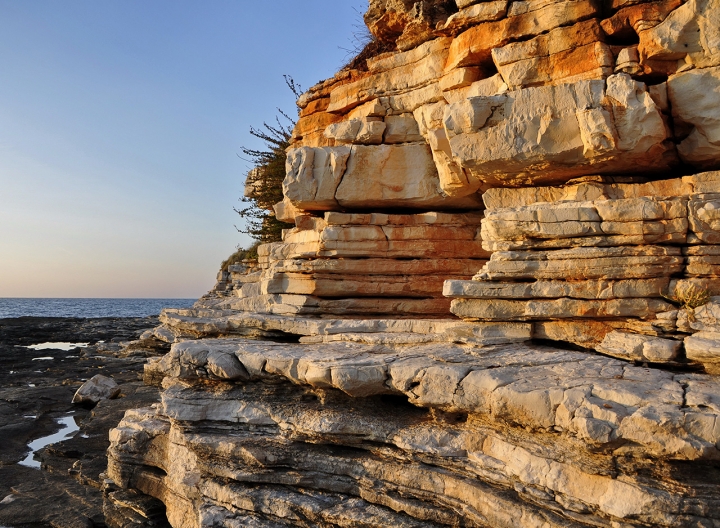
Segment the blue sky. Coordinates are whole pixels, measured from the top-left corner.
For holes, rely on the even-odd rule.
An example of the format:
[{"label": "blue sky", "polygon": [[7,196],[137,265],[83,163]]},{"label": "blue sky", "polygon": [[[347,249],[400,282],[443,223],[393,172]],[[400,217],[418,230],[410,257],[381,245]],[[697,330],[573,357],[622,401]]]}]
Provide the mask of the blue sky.
[{"label": "blue sky", "polygon": [[247,163],[237,157],[241,146],[259,146],[247,129],[274,119],[277,106],[294,113],[294,98],[283,82],[283,74],[291,74],[304,88],[333,75],[346,60],[359,14],[367,5],[365,0],[282,0],[254,2],[243,0],[0,0],[0,269],[0,297],[198,297],[212,286],[220,261],[249,239],[234,230],[239,219],[232,209],[241,195]]}]

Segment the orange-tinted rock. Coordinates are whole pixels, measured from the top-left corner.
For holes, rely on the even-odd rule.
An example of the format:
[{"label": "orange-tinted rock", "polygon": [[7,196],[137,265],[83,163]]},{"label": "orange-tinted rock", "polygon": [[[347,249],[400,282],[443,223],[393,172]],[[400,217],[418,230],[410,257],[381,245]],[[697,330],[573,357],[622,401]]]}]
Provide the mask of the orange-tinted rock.
[{"label": "orange-tinted rock", "polygon": [[530,40],[506,45],[492,50],[492,57],[506,84],[512,89],[522,87],[590,79],[601,79],[611,74],[614,61],[610,48],[604,44],[604,34],[597,21],[592,19],[567,27],[558,28]]},{"label": "orange-tinted rock", "polygon": [[298,119],[297,123],[293,131],[294,147],[298,147],[304,145],[321,146],[332,145],[327,141],[322,141],[323,145],[315,145],[316,141],[323,137],[323,133],[328,126],[343,120],[343,116],[324,112],[319,112]]},{"label": "orange-tinted rock", "polygon": [[373,36],[383,43],[394,44],[401,50],[410,49],[434,37],[436,26],[444,24],[451,12],[447,5],[449,3],[441,0],[423,0],[419,1],[407,0],[371,0],[367,11],[364,16],[365,22]]},{"label": "orange-tinted rock", "polygon": [[720,65],[720,0],[690,0],[673,11],[660,23],[640,33],[640,41],[639,50],[643,60],[649,59],[664,60],[683,60],[687,67],[704,68]]},{"label": "orange-tinted rock", "polygon": [[469,6],[450,16],[442,28],[442,33],[455,34],[468,27],[483,22],[498,20],[502,18],[506,15],[509,1],[505,0],[491,0],[477,3],[473,5]]},{"label": "orange-tinted rock", "polygon": [[300,117],[305,117],[313,114],[319,112],[326,111],[330,103],[330,99],[329,96],[316,99],[309,102],[306,107],[300,109]]},{"label": "orange-tinted rock", "polygon": [[354,82],[335,87],[330,94],[331,101],[327,111],[338,113],[345,112],[363,103],[379,97],[401,94],[436,82],[443,74],[451,38],[442,38],[424,44],[419,48],[378,61],[369,63],[372,74]]},{"label": "orange-tinted rock", "polygon": [[641,32],[657,25],[663,21],[668,15],[671,12],[683,4],[683,0],[662,0],[654,2],[637,4],[620,9],[615,15],[601,22],[602,28],[608,35],[618,39],[633,39]]},{"label": "orange-tinted rock", "polygon": [[597,42],[546,57],[531,59],[503,67],[499,69],[509,87],[513,88],[572,82],[589,79],[602,79],[613,73],[613,58],[607,45]]},{"label": "orange-tinted rock", "polygon": [[557,2],[541,6],[541,2],[517,2],[512,5],[507,18],[498,21],[480,24],[462,33],[455,38],[450,48],[447,69],[463,66],[483,65],[490,61],[492,49],[516,40],[522,40],[548,31],[552,29],[589,18],[597,14],[597,9],[593,3],[588,0],[579,0],[566,2]]}]

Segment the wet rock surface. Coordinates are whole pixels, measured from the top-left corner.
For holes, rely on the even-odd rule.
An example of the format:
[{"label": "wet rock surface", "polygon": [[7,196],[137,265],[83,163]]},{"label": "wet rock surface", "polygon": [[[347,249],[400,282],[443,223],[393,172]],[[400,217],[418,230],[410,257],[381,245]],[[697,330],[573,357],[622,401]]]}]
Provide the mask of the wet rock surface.
[{"label": "wet rock surface", "polygon": [[[86,319],[25,317],[0,320],[0,434],[2,438],[0,453],[0,527],[64,527],[71,528],[105,526],[103,510],[103,474],[107,465],[108,431],[117,425],[127,409],[149,405],[158,400],[157,389],[143,385],[139,378],[146,355],[154,353],[145,347],[142,353],[124,352],[122,343],[137,339],[141,333],[158,323],[155,317]],[[102,401],[92,409],[71,404],[73,393],[87,380],[98,374],[112,378],[122,390],[118,399]],[[83,348],[34,350],[25,347],[42,343],[80,343],[89,345]],[[29,442],[57,433],[57,441],[37,451],[34,459],[30,455]],[[59,420],[69,418],[79,427],[65,438],[74,427],[61,428]],[[18,464],[24,460],[42,467]]]}]

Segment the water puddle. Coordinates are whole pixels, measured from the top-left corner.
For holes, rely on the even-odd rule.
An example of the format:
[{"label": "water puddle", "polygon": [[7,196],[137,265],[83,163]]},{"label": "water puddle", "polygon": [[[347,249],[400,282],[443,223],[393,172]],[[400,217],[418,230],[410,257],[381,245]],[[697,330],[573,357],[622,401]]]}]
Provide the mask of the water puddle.
[{"label": "water puddle", "polygon": [[57,419],[58,424],[61,425],[61,429],[57,432],[51,435],[32,441],[28,445],[31,451],[24,460],[20,461],[19,464],[29,467],[37,468],[41,468],[41,463],[33,458],[36,451],[37,451],[50,444],[64,440],[73,435],[79,428],[72,416],[68,416]]},{"label": "water puddle", "polygon": [[32,345],[25,347],[34,350],[45,350],[52,349],[56,350],[69,351],[75,348],[83,347],[87,347],[90,343],[81,343],[59,342],[47,342],[43,343]]}]

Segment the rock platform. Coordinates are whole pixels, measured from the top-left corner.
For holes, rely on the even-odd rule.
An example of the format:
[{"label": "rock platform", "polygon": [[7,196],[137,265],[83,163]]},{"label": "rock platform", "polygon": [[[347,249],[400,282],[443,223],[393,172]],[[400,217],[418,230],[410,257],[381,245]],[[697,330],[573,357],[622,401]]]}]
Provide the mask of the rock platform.
[{"label": "rock platform", "polygon": [[112,433],[108,474],[121,488],[132,488],[164,500],[172,526],[441,526],[450,525],[483,526],[542,526],[713,526],[717,524],[720,447],[720,380],[703,375],[645,368],[610,358],[521,342],[518,335],[493,345],[412,342],[413,332],[332,334],[298,344],[232,338],[189,340],[174,344],[171,353],[146,365],[146,381],[163,387],[161,404],[129,413]]},{"label": "rock platform", "polygon": [[[146,339],[129,348],[124,346],[158,323],[157,318],[109,318],[87,319],[23,317],[0,320],[0,430],[2,434],[0,453],[0,526],[8,527],[67,528],[104,527],[109,519],[104,512],[103,490],[107,465],[106,451],[109,446],[108,431],[118,424],[126,410],[149,405],[159,400],[158,388],[142,384],[141,375],[147,355],[160,354],[170,348],[160,341]],[[121,389],[120,398],[102,401],[93,409],[71,404],[74,392],[87,380],[100,373],[114,379]],[[30,455],[29,443],[56,433],[60,434],[49,444],[29,458],[37,467],[19,464]],[[51,349],[35,351],[24,347],[45,342],[56,343],[86,343],[86,347],[67,350]],[[159,501],[152,501],[157,520],[165,519],[164,508]],[[77,430],[61,429],[60,419],[76,424]]]}]

